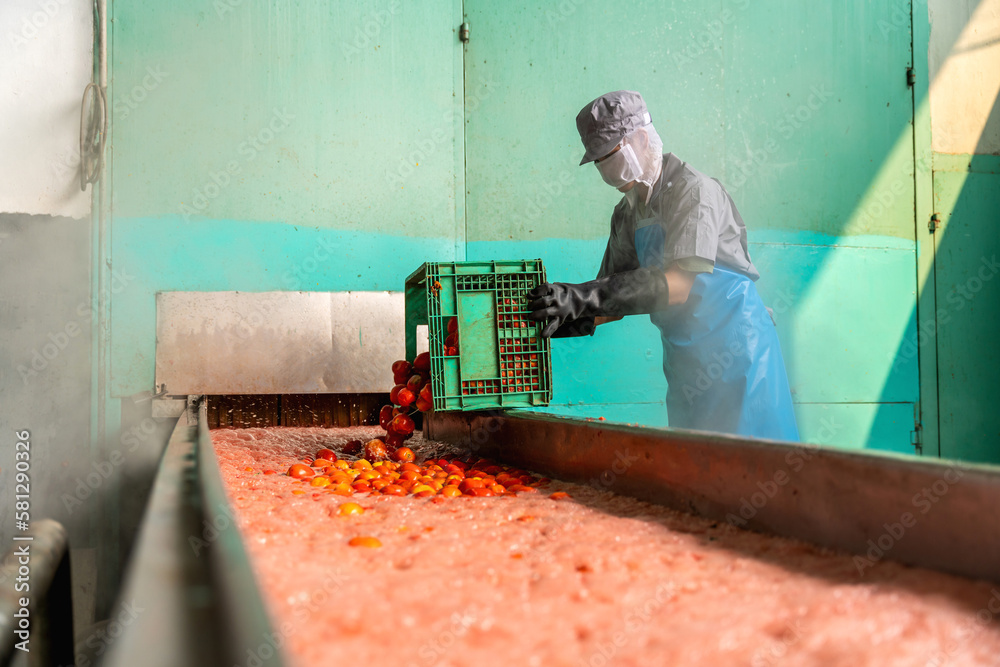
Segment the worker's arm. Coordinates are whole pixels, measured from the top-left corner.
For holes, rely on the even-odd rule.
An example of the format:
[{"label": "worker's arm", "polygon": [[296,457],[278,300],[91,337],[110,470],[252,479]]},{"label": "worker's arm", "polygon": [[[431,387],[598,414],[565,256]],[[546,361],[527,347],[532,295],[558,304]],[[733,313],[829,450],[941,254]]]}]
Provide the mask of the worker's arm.
[{"label": "worker's arm", "polygon": [[[677,305],[685,303],[687,300],[697,274],[680,268],[674,265],[664,273],[668,284],[669,294],[668,305]],[[619,315],[617,316],[596,316],[594,322],[595,326],[617,321],[621,320],[625,316]]]},{"label": "worker's arm", "polygon": [[[544,337],[582,335],[592,334],[598,317],[605,318],[602,323],[628,315],[652,313],[687,300],[695,275],[674,266],[664,272],[643,268],[614,274],[581,284],[561,283],[545,283],[528,292],[530,319],[548,322],[540,334]],[[671,283],[675,284],[678,291],[675,297],[672,293]]]}]

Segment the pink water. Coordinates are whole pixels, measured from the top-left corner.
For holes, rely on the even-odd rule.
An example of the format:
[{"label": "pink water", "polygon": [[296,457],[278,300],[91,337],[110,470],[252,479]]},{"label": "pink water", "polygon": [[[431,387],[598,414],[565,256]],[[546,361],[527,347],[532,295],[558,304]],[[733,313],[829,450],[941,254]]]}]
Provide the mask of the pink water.
[{"label": "pink water", "polygon": [[[883,561],[860,576],[851,557],[792,540],[764,536],[587,487],[555,481],[546,493],[492,498],[345,497],[317,491],[280,473],[323,446],[337,450],[348,439],[376,437],[378,428],[361,427],[342,429],[302,428],[219,430],[212,432],[224,478],[281,645],[293,665],[508,665],[525,666],[778,665],[1000,665],[1000,587]],[[338,505],[353,500],[367,509],[362,516],[338,517]],[[440,443],[423,442],[418,434],[411,443],[418,455],[446,450]],[[379,549],[349,547],[349,539],[372,535],[383,543]],[[569,491],[570,500],[550,500],[549,491]],[[268,467],[280,474],[261,475]]]}]

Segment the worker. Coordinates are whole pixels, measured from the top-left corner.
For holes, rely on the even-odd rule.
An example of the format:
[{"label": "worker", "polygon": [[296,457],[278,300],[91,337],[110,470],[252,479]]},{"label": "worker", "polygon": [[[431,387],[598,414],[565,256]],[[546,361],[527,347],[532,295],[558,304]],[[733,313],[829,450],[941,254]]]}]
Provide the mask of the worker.
[{"label": "worker", "polygon": [[630,315],[647,314],[661,332],[664,374],[668,384],[666,402],[670,427],[724,432],[745,436],[796,441],[798,434],[787,376],[772,316],[760,298],[754,283],[760,276],[748,253],[746,228],[734,202],[718,180],[707,177],[671,153],[663,154],[663,147],[641,94],[630,91],[615,91],[596,98],[575,119],[585,150],[581,165],[593,162],[604,181],[624,194],[612,213],[610,236],[597,279],[586,283],[543,283],[528,293],[530,318],[545,322],[542,337],[592,336],[596,326]]}]

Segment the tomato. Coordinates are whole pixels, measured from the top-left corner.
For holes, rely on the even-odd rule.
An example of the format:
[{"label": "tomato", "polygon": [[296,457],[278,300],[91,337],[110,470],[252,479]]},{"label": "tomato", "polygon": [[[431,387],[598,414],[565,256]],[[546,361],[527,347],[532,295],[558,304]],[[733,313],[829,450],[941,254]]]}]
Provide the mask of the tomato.
[{"label": "tomato", "polygon": [[412,365],[413,369],[417,371],[429,371],[431,364],[430,356],[429,352],[423,352],[416,357]]},{"label": "tomato", "polygon": [[411,462],[403,462],[399,467],[399,471],[411,471],[420,472],[420,466],[415,463]]},{"label": "tomato", "polygon": [[368,536],[359,536],[351,539],[348,544],[353,547],[377,548],[382,546],[382,543],[377,538]]},{"label": "tomato", "polygon": [[361,440],[353,439],[344,444],[342,451],[347,454],[355,454],[361,451],[363,444]]},{"label": "tomato", "polygon": [[367,460],[362,458],[355,461],[354,462],[351,467],[355,470],[369,470],[373,468],[372,464]]},{"label": "tomato", "polygon": [[382,488],[381,492],[383,495],[396,496],[402,496],[406,495],[406,490],[402,486],[395,484],[390,484]]},{"label": "tomato", "polygon": [[464,493],[469,493],[476,488],[485,488],[481,479],[465,478],[459,483],[458,488]]},{"label": "tomato", "polygon": [[423,498],[435,496],[435,491],[429,487],[425,490],[418,491],[414,490],[413,495],[416,498]]},{"label": "tomato", "polygon": [[412,405],[416,401],[416,396],[414,392],[406,387],[404,385],[396,394],[395,402],[404,407]]},{"label": "tomato", "polygon": [[560,491],[561,492],[556,492],[551,494],[548,498],[555,500],[561,500],[566,499],[572,497],[568,493]]},{"label": "tomato", "polygon": [[394,432],[388,432],[385,439],[385,443],[388,449],[394,450],[402,447],[406,437],[402,435],[393,431]]},{"label": "tomato", "polygon": [[458,356],[459,352],[457,347],[448,347],[446,348],[445,349],[445,355],[448,356]]},{"label": "tomato", "polygon": [[387,429],[393,417],[393,405],[385,405],[380,409],[379,416],[379,424],[382,429]]},{"label": "tomato", "polygon": [[390,484],[389,480],[382,478],[377,478],[369,481],[371,488],[375,491],[381,491]]},{"label": "tomato", "polygon": [[272,469],[265,469],[264,471],[263,469],[263,474],[266,475],[276,474],[276,471]]},{"label": "tomato", "polygon": [[452,333],[446,337],[444,344],[447,347],[457,347],[458,343],[458,338],[457,333]]},{"label": "tomato", "polygon": [[501,485],[497,484],[492,485],[487,487],[497,495],[501,495],[505,493],[507,489]]},{"label": "tomato", "polygon": [[408,361],[404,360],[399,360],[392,363],[391,369],[393,373],[404,373],[410,374],[412,369],[412,365]]},{"label": "tomato", "polygon": [[308,466],[303,464],[293,464],[287,471],[288,476],[298,479],[302,479],[314,476],[313,470]]},{"label": "tomato", "polygon": [[421,477],[420,473],[415,471],[410,470],[406,470],[400,474],[400,479],[408,480],[412,481],[417,480]]},{"label": "tomato", "polygon": [[389,425],[389,430],[404,436],[410,435],[414,432],[415,426],[414,420],[409,416],[404,414],[405,415],[399,415],[393,418]]},{"label": "tomato", "polygon": [[403,462],[412,462],[415,457],[413,450],[407,447],[400,447],[394,451],[391,458],[396,461]]},{"label": "tomato", "polygon": [[354,491],[361,493],[370,492],[372,489],[371,485],[366,481],[357,481],[351,485]]},{"label": "tomato", "polygon": [[399,383],[394,386],[390,392],[390,402],[396,405],[399,405],[398,395],[401,390],[406,388],[405,383]]},{"label": "tomato", "polygon": [[440,490],[440,495],[449,498],[452,497],[461,496],[462,493],[457,486],[446,486]]},{"label": "tomato", "polygon": [[373,439],[365,445],[364,453],[365,459],[372,460],[384,460],[387,456],[387,449],[385,443],[381,440],[377,439]]},{"label": "tomato", "polygon": [[335,453],[331,449],[323,448],[318,450],[315,457],[315,461],[324,460],[331,462],[336,461],[337,457]]},{"label": "tomato", "polygon": [[450,334],[455,334],[458,330],[458,317],[453,317],[448,320],[447,325],[447,332]]},{"label": "tomato", "polygon": [[415,402],[414,406],[418,411],[423,412],[429,412],[433,410],[433,403],[422,398],[418,397]]},{"label": "tomato", "polygon": [[327,489],[338,495],[348,496],[352,495],[353,491],[352,487],[346,482],[342,482],[331,486]]},{"label": "tomato", "polygon": [[423,377],[418,374],[414,374],[406,381],[406,388],[415,393],[416,395],[420,390],[423,385]]},{"label": "tomato", "polygon": [[320,487],[324,487],[330,485],[330,478],[323,476],[317,476],[312,479],[310,483],[313,486]]},{"label": "tomato", "polygon": [[508,491],[516,492],[537,493],[537,489],[532,487],[520,484],[515,484],[507,487]]},{"label": "tomato", "polygon": [[356,502],[347,502],[341,504],[338,509],[338,514],[341,516],[345,516],[360,515],[364,513],[364,508]]},{"label": "tomato", "polygon": [[491,489],[482,487],[472,488],[470,493],[466,495],[471,495],[477,497],[492,497],[496,495]]}]

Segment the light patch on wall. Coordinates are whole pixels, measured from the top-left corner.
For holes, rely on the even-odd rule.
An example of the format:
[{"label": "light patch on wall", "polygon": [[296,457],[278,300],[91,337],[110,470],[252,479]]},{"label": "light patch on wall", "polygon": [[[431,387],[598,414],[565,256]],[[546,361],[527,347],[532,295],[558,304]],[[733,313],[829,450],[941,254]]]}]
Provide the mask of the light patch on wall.
[{"label": "light patch on wall", "polygon": [[[1000,108],[996,105],[1000,91],[1000,0],[981,0],[978,5],[950,0],[929,0],[931,23],[931,42],[929,52],[929,65],[932,84],[930,89],[933,151],[960,154],[1000,154]],[[975,10],[966,11],[970,4]]]},{"label": "light patch on wall", "polygon": [[93,3],[88,0],[5,0],[0,5],[0,53],[4,75],[0,80],[0,113],[7,131],[0,133],[0,181],[5,185],[0,192],[0,212],[38,214],[84,218],[90,215],[90,192],[81,192],[79,173],[80,116],[81,98],[93,68]]}]

